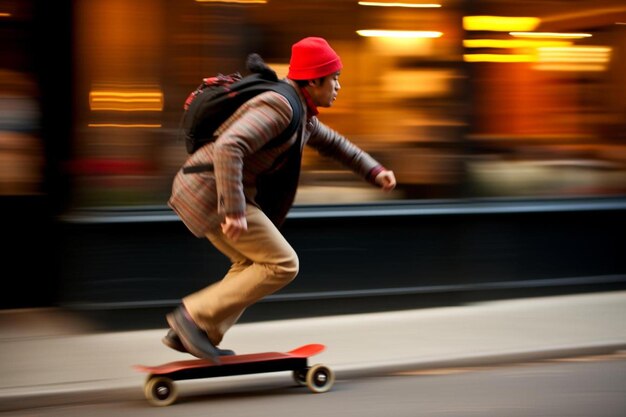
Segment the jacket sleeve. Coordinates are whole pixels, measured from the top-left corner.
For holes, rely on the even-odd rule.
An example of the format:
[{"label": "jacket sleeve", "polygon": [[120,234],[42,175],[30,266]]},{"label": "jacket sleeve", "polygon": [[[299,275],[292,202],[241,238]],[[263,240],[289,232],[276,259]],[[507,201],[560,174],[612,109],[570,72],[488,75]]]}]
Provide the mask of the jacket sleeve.
[{"label": "jacket sleeve", "polygon": [[315,149],[322,155],[330,157],[338,161],[369,182],[374,184],[374,179],[378,173],[384,170],[384,167],[366,152],[361,149],[346,138],[334,130],[320,122],[316,117],[311,119],[312,126],[311,133],[307,144]]},{"label": "jacket sleeve", "polygon": [[246,202],[242,181],[243,175],[243,162],[245,158],[257,152],[266,144],[286,129],[292,117],[293,111],[286,98],[275,92],[266,92],[255,97],[247,102],[230,117],[218,131],[219,136],[214,145],[214,171],[215,175],[218,201],[218,212],[229,215],[244,214]]}]

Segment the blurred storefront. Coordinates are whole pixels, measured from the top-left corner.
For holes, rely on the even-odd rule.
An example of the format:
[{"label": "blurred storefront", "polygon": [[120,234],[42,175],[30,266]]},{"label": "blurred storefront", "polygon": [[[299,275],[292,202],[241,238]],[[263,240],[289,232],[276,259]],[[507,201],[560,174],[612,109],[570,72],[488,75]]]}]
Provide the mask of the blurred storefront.
[{"label": "blurred storefront", "polygon": [[626,269],[623,259],[626,193],[626,7],[621,0],[570,1],[457,0],[427,1],[289,0],[0,0],[0,204],[7,259],[4,272],[17,287],[0,299],[0,308],[66,304],[121,306],[141,311],[144,305],[169,308],[174,299],[220,275],[224,260],[190,235],[166,205],[174,175],[187,156],[180,129],[184,101],[205,76],[244,70],[246,55],[257,51],[280,75],[286,75],[291,45],[305,36],[325,36],[342,57],[341,93],[333,108],[321,110],[320,119],[342,133],[396,172],[400,187],[386,195],[334,162],[306,150],[299,192],[285,232],[302,256],[303,276],[274,301],[299,301],[333,293],[341,303],[355,293],[381,296],[443,294],[446,300],[495,289],[515,292],[519,289],[576,286],[625,285]]},{"label": "blurred storefront", "polygon": [[326,36],[343,58],[342,90],[334,108],[322,110],[320,118],[377,157],[396,173],[401,186],[392,195],[381,195],[335,163],[307,151],[297,204],[386,200],[623,195],[626,191],[626,145],[624,136],[626,112],[625,8],[617,1],[570,2],[444,1],[436,4],[341,1],[239,1],[235,2],[142,0],[133,2],[92,0],[75,2],[75,159],[70,162],[74,207],[162,204],[167,200],[171,178],[186,156],[179,132],[183,101],[203,77],[220,72],[243,71],[246,54],[258,51],[281,75],[286,72],[291,44],[306,35]]}]

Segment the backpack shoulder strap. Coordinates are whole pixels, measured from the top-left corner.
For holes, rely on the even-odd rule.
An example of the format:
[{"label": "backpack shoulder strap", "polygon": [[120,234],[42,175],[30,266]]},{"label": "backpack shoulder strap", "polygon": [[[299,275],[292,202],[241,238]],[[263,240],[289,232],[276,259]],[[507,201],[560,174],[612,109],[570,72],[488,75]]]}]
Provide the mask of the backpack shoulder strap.
[{"label": "backpack shoulder strap", "polygon": [[273,147],[281,144],[288,140],[298,129],[301,124],[304,112],[300,98],[295,88],[286,82],[280,81],[271,86],[271,90],[283,95],[288,101],[292,108],[293,114],[292,118],[289,124],[283,132],[269,142],[268,145]]},{"label": "backpack shoulder strap", "polygon": [[273,91],[278,93],[287,99],[292,109],[293,113],[292,119],[284,131],[265,145],[268,148],[278,146],[288,140],[297,130],[301,123],[304,114],[304,110],[299,95],[295,88],[285,81],[268,79],[259,74],[254,73],[244,77],[231,86],[233,90],[238,90],[243,102],[265,91]]}]

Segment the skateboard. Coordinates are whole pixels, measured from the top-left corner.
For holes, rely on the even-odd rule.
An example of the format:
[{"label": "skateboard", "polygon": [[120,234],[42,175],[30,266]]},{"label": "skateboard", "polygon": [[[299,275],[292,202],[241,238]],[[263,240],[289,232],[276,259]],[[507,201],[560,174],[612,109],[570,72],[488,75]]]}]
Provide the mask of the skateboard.
[{"label": "skateboard", "polygon": [[321,364],[308,366],[308,358],[323,351],[326,347],[321,344],[308,344],[286,352],[269,352],[228,356],[221,356],[219,365],[205,359],[198,359],[177,361],[155,366],[135,365],[134,369],[148,374],[144,387],[144,394],[149,403],[156,406],[167,406],[175,402],[178,395],[178,391],[174,381],[251,374],[287,371],[292,371],[293,380],[300,386],[306,386],[314,393],[322,393],[331,389],[335,379],[333,371],[328,367]]}]

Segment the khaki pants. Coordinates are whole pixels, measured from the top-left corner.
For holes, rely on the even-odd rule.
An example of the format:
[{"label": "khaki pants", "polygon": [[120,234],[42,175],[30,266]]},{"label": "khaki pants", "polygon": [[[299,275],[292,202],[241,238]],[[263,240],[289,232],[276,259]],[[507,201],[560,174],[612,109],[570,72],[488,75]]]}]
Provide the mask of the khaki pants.
[{"label": "khaki pants", "polygon": [[217,346],[228,329],[234,325],[246,308],[268,295],[277,291],[293,280],[298,272],[299,263],[297,255],[294,250],[274,225],[261,210],[249,204],[246,210],[248,230],[242,234],[236,242],[230,240],[219,230],[206,235],[216,248],[230,259],[233,264],[222,280],[184,298],[183,303],[197,325],[206,331],[212,343]]}]

